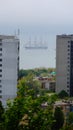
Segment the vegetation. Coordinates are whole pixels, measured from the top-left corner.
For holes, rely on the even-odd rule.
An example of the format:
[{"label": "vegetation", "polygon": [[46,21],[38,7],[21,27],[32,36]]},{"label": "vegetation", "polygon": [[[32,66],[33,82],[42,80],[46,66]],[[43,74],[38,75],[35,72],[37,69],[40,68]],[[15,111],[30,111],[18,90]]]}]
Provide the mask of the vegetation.
[{"label": "vegetation", "polygon": [[70,112],[67,120],[68,124],[71,125],[73,124],[73,112]]},{"label": "vegetation", "polygon": [[4,130],[3,129],[4,124],[3,126],[4,119],[3,115],[4,113],[4,109],[2,105],[2,102],[0,100],[0,130]]},{"label": "vegetation", "polygon": [[[5,110],[4,109],[2,106],[2,104],[0,101],[0,130],[72,130],[73,128],[73,113],[71,112],[68,117],[67,120],[66,126],[62,125],[64,124],[64,116],[62,111],[61,108],[57,107],[56,107],[54,112],[53,110],[53,106],[55,102],[58,98],[58,95],[53,93],[48,93],[50,92],[45,91],[42,89],[39,81],[34,80],[32,73],[31,71],[31,73],[26,76],[27,77],[23,76],[19,81],[17,88],[18,89],[17,96],[13,101],[9,101],[7,102],[7,106]],[[68,96],[64,94],[66,94],[63,90],[59,95],[60,99],[62,96],[64,97]]]},{"label": "vegetation", "polygon": [[[13,102],[8,102],[8,104],[6,110],[4,114],[4,126],[5,126],[4,130],[34,130],[32,129],[37,130],[46,130],[44,129],[48,130],[51,130],[52,125],[54,121],[52,107],[52,103],[51,101],[49,106],[48,104],[49,104],[48,96],[49,97],[47,93],[42,93],[40,86],[41,85],[34,80],[33,79],[32,74],[31,76],[27,76],[27,77],[20,80],[18,85],[17,88],[18,86],[18,91],[17,96],[14,100]],[[46,108],[45,106],[46,103]],[[50,98],[51,100],[51,97]]]},{"label": "vegetation", "polygon": [[55,121],[52,127],[52,130],[58,130],[63,127],[64,121],[64,115],[60,107],[56,107],[55,110],[54,115],[54,119]]},{"label": "vegetation", "polygon": [[[49,74],[51,74],[54,70],[55,72],[55,68],[46,68],[48,69],[44,68],[35,68],[37,69],[33,69],[25,70],[21,69],[19,72],[19,79],[23,78],[21,77],[26,77],[27,76],[31,73],[33,73],[33,75],[38,76],[49,76]],[[53,76],[53,75],[52,74],[52,76]],[[55,77],[54,76],[54,78],[55,78]]]},{"label": "vegetation", "polygon": [[68,93],[64,90],[63,90],[58,94],[59,98],[63,99],[67,97],[68,97]]}]

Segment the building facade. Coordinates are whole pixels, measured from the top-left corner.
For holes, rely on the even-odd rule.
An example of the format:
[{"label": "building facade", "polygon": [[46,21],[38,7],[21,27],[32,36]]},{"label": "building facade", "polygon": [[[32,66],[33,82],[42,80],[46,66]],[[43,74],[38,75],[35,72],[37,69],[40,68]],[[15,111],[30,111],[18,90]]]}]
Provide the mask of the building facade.
[{"label": "building facade", "polygon": [[73,35],[58,35],[56,41],[56,91],[58,94],[61,90],[65,90],[69,95],[69,96],[73,96]]},{"label": "building facade", "polygon": [[17,84],[18,77],[19,63],[19,39],[18,39],[14,36],[10,36],[0,35],[0,99],[2,102],[3,106],[6,106],[6,100],[11,99],[12,99],[16,96],[17,90],[17,86],[16,88]]},{"label": "building facade", "polygon": [[56,84],[55,80],[51,79],[53,78],[43,77],[39,77],[38,80],[39,80],[41,84],[41,88],[46,89],[44,90],[48,90],[52,92],[55,92],[55,88]]}]

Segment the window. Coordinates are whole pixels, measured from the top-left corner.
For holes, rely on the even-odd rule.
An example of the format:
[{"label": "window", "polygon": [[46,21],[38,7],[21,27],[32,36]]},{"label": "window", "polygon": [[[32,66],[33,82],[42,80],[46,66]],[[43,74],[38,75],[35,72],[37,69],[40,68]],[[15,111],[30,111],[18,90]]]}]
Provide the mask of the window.
[{"label": "window", "polygon": [[2,48],[0,48],[0,51],[2,51]]},{"label": "window", "polygon": [[68,69],[70,66],[71,65],[68,65]]},{"label": "window", "polygon": [[67,57],[67,59],[70,59],[70,57]]},{"label": "window", "polygon": [[0,39],[0,42],[2,42],[2,39]]},{"label": "window", "polygon": [[0,72],[2,72],[2,69],[0,69]]},{"label": "window", "polygon": [[70,49],[67,50],[70,51]]},{"label": "window", "polygon": [[0,59],[1,62],[3,60],[1,59]]},{"label": "window", "polygon": [[0,85],[1,88],[3,86],[1,85]]},{"label": "window", "polygon": [[19,44],[18,46],[18,52],[19,50]]},{"label": "window", "polygon": [[69,92],[69,90],[66,91]]},{"label": "window", "polygon": [[1,82],[3,80],[0,80],[0,84]]},{"label": "window", "polygon": [[69,63],[70,63],[70,61],[66,62]]},{"label": "window", "polygon": [[70,46],[71,45],[68,45],[68,49]]},{"label": "window", "polygon": [[69,84],[69,82],[66,83]]},{"label": "window", "polygon": [[67,80],[69,80],[69,77],[67,77]]},{"label": "window", "polygon": [[0,43],[0,47],[2,44],[3,43]]},{"label": "window", "polygon": [[1,77],[2,77],[1,73],[0,76]]},{"label": "window", "polygon": [[70,53],[67,54],[70,55]]},{"label": "window", "polygon": [[0,56],[2,56],[2,53],[0,53]]},{"label": "window", "polygon": [[18,62],[19,60],[19,55],[18,57]]},{"label": "window", "polygon": [[67,88],[69,88],[69,85],[67,85]]},{"label": "window", "polygon": [[70,71],[69,67],[67,70],[68,71]]},{"label": "window", "polygon": [[2,98],[2,95],[0,95],[0,98]]},{"label": "window", "polygon": [[2,93],[2,90],[0,90],[0,93]]},{"label": "window", "polygon": [[3,64],[0,64],[0,68],[2,65]]}]

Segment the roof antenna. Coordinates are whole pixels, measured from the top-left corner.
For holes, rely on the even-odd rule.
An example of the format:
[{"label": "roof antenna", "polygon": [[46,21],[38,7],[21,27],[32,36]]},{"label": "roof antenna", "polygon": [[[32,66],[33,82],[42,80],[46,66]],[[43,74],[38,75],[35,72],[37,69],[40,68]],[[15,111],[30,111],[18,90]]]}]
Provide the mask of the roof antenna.
[{"label": "roof antenna", "polygon": [[16,31],[15,29],[14,34],[16,37]]},{"label": "roof antenna", "polygon": [[17,34],[19,37],[20,33],[20,29],[19,28]]}]

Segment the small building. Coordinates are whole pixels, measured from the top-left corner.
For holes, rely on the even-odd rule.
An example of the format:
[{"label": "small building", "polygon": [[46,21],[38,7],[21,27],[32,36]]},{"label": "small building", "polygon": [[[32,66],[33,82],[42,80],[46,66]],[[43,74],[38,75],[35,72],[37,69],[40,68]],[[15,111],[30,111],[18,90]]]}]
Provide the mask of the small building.
[{"label": "small building", "polygon": [[50,91],[55,92],[55,87],[56,83],[53,79],[52,81],[52,78],[45,77],[41,77],[37,79],[41,82],[41,87],[45,89]]}]

